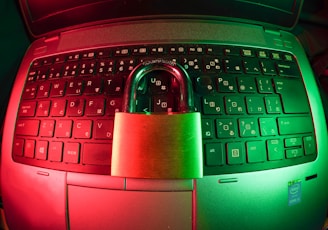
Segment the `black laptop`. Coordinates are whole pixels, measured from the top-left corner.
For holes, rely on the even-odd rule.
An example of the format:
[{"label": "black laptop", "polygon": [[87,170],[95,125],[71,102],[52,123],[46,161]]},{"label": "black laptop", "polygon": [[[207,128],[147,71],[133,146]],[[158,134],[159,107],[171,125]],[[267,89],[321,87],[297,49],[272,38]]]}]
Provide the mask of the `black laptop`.
[{"label": "black laptop", "polygon": [[[5,122],[2,149],[2,191],[5,214],[10,229],[250,229],[302,229],[307,230],[320,229],[324,221],[327,204],[327,135],[325,118],[318,89],[309,63],[302,47],[295,36],[289,32],[297,22],[302,5],[302,0],[275,1],[267,0],[178,1],[145,0],[135,1],[106,0],[52,1],[20,0],[20,5],[29,33],[34,40],[24,56],[14,84]],[[113,151],[113,144],[120,135],[120,144],[128,146],[139,136],[120,131],[116,121],[117,114],[125,111],[127,89],[126,82],[142,72],[144,76],[134,86],[135,91],[131,100],[134,108],[131,112],[143,116],[173,116],[183,113],[196,113],[200,120],[188,125],[197,127],[197,151],[193,151],[197,160],[193,169],[185,159],[189,152],[175,151],[176,164],[170,164],[160,151],[163,147],[172,155],[168,146],[162,146],[158,132],[174,136],[173,127],[159,125],[155,132],[144,132],[145,138],[137,143],[147,156],[147,147],[157,141],[159,151],[152,149],[151,156],[162,156],[155,164],[147,157],[136,156],[136,151]],[[182,110],[181,82],[177,81],[175,73],[180,73],[192,98],[188,111]],[[131,173],[135,166],[144,164],[148,174]],[[121,154],[125,155],[125,173],[112,168],[122,167]],[[172,174],[170,170],[178,172],[189,166],[190,174]],[[130,130],[143,126],[146,122],[134,122]]]}]

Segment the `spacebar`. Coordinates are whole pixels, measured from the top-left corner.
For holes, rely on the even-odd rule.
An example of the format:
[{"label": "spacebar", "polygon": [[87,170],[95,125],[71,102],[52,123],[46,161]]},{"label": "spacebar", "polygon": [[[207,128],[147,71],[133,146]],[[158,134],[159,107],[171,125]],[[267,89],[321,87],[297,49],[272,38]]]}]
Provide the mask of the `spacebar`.
[{"label": "spacebar", "polygon": [[295,134],[304,133],[313,132],[313,125],[311,117],[286,117],[284,118],[278,118],[278,122],[279,132],[281,135],[288,134]]},{"label": "spacebar", "polygon": [[112,145],[110,144],[96,143],[86,143],[84,144],[83,153],[83,164],[96,165],[110,165],[111,163]]}]

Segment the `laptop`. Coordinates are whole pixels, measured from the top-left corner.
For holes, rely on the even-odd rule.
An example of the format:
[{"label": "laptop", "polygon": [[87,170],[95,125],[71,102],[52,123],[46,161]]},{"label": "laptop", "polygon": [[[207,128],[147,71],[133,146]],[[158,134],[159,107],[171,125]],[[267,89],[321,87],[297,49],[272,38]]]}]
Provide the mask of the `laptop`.
[{"label": "laptop", "polygon": [[[20,8],[33,41],[22,61],[12,91],[5,120],[2,151],[2,192],[5,215],[10,229],[266,229],[321,229],[325,218],[327,205],[328,155],[326,122],[317,85],[305,52],[295,36],[289,32],[297,22],[302,6],[302,0],[272,1],[268,0],[172,1],[150,0],[134,1],[106,0],[52,1],[20,0]],[[196,119],[186,123],[180,131],[171,123],[161,123],[151,126],[144,125],[155,116],[171,117],[189,113]],[[117,118],[128,113],[135,117],[143,115],[142,122],[132,122],[122,128]],[[186,138],[173,147],[162,139],[162,134],[178,136],[186,131]],[[189,109],[180,109],[186,104]],[[136,135],[130,133],[137,128]]]}]

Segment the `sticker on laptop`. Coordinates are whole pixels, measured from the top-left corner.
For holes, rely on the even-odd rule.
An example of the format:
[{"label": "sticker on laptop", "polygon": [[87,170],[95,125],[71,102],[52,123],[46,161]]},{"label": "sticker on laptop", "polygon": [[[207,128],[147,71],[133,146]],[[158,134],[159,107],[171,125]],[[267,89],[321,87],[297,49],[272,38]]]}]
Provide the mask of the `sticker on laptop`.
[{"label": "sticker on laptop", "polygon": [[297,204],[301,202],[302,188],[301,184],[301,180],[293,180],[288,182],[288,206],[292,206]]}]

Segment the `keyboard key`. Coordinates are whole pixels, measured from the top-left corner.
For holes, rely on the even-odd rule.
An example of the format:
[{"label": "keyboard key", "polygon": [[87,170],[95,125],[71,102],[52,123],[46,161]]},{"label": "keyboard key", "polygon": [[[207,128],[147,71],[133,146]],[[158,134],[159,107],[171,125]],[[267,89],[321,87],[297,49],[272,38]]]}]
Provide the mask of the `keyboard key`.
[{"label": "keyboard key", "polygon": [[267,157],[266,150],[265,142],[261,141],[250,141],[246,142],[247,161],[247,162],[252,163],[256,163],[263,162],[265,161]]},{"label": "keyboard key", "polygon": [[85,115],[88,116],[100,116],[104,115],[105,107],[105,99],[101,98],[97,98],[93,99],[87,99],[86,104]]},{"label": "keyboard key", "polygon": [[260,130],[261,136],[273,136],[278,135],[277,123],[275,118],[270,117],[268,118],[259,118],[259,119]]},{"label": "keyboard key", "polygon": [[273,93],[273,85],[271,81],[271,79],[266,79],[258,78],[256,79],[257,85],[257,86],[259,93]]},{"label": "keyboard key", "polygon": [[246,58],[248,59],[243,60],[243,64],[245,71],[246,74],[259,74],[261,73],[261,69],[259,63],[256,59],[250,58]]},{"label": "keyboard key", "polygon": [[100,59],[101,58],[107,58],[112,56],[113,51],[110,49],[100,49],[95,51],[95,56]]},{"label": "keyboard key", "polygon": [[132,51],[132,55],[146,55],[148,52],[148,47],[139,47],[137,48],[133,48]]},{"label": "keyboard key", "polygon": [[70,143],[65,143],[64,147],[63,158],[63,162],[68,163],[72,163],[76,164],[79,163],[80,157],[80,144],[78,143],[72,143],[68,142]]},{"label": "keyboard key", "polygon": [[269,58],[268,52],[265,50],[260,50],[257,52],[257,56],[260,58]]},{"label": "keyboard key", "polygon": [[204,51],[203,47],[198,46],[194,45],[196,46],[192,46],[188,47],[188,54],[194,55],[195,54],[203,54],[204,52]]},{"label": "keyboard key", "polygon": [[127,48],[118,48],[114,51],[114,55],[117,56],[128,56],[130,54],[130,50]]},{"label": "keyboard key", "polygon": [[152,97],[152,111],[156,113],[157,112],[168,112],[177,111],[177,110],[174,105],[174,100],[172,96],[168,95],[156,95]]},{"label": "keyboard key", "polygon": [[218,92],[221,93],[232,93],[236,92],[236,83],[234,78],[230,76],[222,76],[217,79],[218,87]]},{"label": "keyboard key", "polygon": [[207,143],[209,144],[205,144],[205,157],[206,165],[211,166],[221,166],[225,164],[225,151],[224,147],[222,143]]},{"label": "keyboard key", "polygon": [[101,94],[102,92],[102,84],[103,82],[101,78],[92,78],[94,79],[89,79],[87,80],[85,85],[84,94],[89,95],[94,95]]},{"label": "keyboard key", "polygon": [[73,121],[71,120],[59,120],[56,122],[55,135],[56,137],[69,138],[71,137],[72,131],[72,127]]},{"label": "keyboard key", "polygon": [[255,82],[254,78],[244,77],[239,77],[237,82],[238,84],[238,88],[239,92],[244,93],[255,93],[257,91]]},{"label": "keyboard key", "polygon": [[107,166],[111,165],[112,144],[87,143],[85,143],[83,147],[83,153],[82,162],[83,164],[96,165],[102,165]]},{"label": "keyboard key", "polygon": [[283,54],[283,60],[291,62],[295,61],[294,60],[294,58],[292,54]]},{"label": "keyboard key", "polygon": [[39,101],[38,104],[36,114],[36,116],[43,117],[48,117],[50,112],[50,107],[51,101]]},{"label": "keyboard key", "polygon": [[65,60],[65,55],[58,55],[54,58],[54,62],[57,63],[63,63]]},{"label": "keyboard key", "polygon": [[205,96],[207,97],[203,97],[202,101],[203,113],[206,114],[213,114],[211,115],[221,114],[224,112],[224,108],[223,99],[221,96]]},{"label": "keyboard key", "polygon": [[240,48],[238,47],[224,47],[223,50],[224,54],[228,56],[240,56],[241,52]]},{"label": "keyboard key", "polygon": [[65,93],[66,83],[65,81],[58,81],[54,82],[51,86],[50,96],[53,97],[60,97],[64,96]]},{"label": "keyboard key", "polygon": [[296,79],[274,79],[274,83],[276,92],[281,95],[284,112],[289,114],[296,113],[308,113],[310,110],[308,103],[308,99],[302,82]]},{"label": "keyboard key", "polygon": [[227,161],[229,165],[236,165],[245,163],[245,151],[244,146],[242,142],[234,142],[232,143],[227,143]]},{"label": "keyboard key", "polygon": [[269,161],[273,161],[280,160],[284,159],[284,151],[283,144],[282,140],[278,139],[270,139],[272,140],[267,140],[268,157]]},{"label": "keyboard key", "polygon": [[113,77],[115,78],[111,78],[105,79],[104,84],[104,92],[109,95],[120,95],[122,94],[124,89],[123,86],[123,77],[117,76]]},{"label": "keyboard key", "polygon": [[25,140],[24,151],[24,156],[28,158],[34,158],[35,152],[35,140]]},{"label": "keyboard key", "polygon": [[86,51],[88,52],[84,52],[81,54],[81,58],[84,59],[91,59],[95,58],[96,55],[94,51]]},{"label": "keyboard key", "polygon": [[73,54],[69,54],[66,58],[67,61],[78,61],[80,58],[80,54],[79,53],[75,53]]},{"label": "keyboard key", "polygon": [[241,73],[243,72],[243,68],[242,64],[241,59],[237,58],[228,58],[230,59],[225,59],[223,60],[225,71],[225,72],[230,73]]},{"label": "keyboard key", "polygon": [[219,56],[225,55],[223,47],[219,46],[210,46],[206,48],[206,54],[211,55],[221,55]]},{"label": "keyboard key", "polygon": [[277,75],[277,72],[275,64],[270,60],[264,60],[260,61],[260,66],[264,75]]},{"label": "keyboard key", "polygon": [[278,114],[282,112],[281,102],[279,96],[269,96],[264,98],[265,102],[266,110],[268,114]]},{"label": "keyboard key", "polygon": [[67,111],[67,115],[73,117],[78,117],[83,116],[84,112],[85,100],[83,99],[73,98],[75,99],[69,99],[68,102]]},{"label": "keyboard key", "polygon": [[250,96],[246,96],[246,104],[247,112],[250,114],[263,114],[265,112],[265,108],[263,99],[262,97]]},{"label": "keyboard key", "polygon": [[16,124],[16,135],[29,136],[37,136],[39,132],[39,130],[40,120],[35,120],[19,119]]},{"label": "keyboard key", "polygon": [[291,138],[286,138],[284,139],[285,147],[289,148],[290,147],[298,147],[302,146],[302,138],[300,137],[295,137]]},{"label": "keyboard key", "polygon": [[53,137],[54,133],[55,124],[55,120],[43,120],[41,121],[40,130],[40,134],[38,134],[42,137]]},{"label": "keyboard key", "polygon": [[157,75],[152,75],[148,80],[149,91],[151,95],[158,94],[166,94],[168,91],[170,87],[171,74],[169,73],[164,72]]},{"label": "keyboard key", "polygon": [[202,76],[195,78],[195,88],[197,92],[203,94],[207,94],[213,92],[214,90],[212,78],[208,76]]},{"label": "keyboard key", "polygon": [[225,101],[226,113],[229,114],[240,115],[245,113],[245,103],[243,97],[237,96],[227,96],[225,97]]},{"label": "keyboard key", "polygon": [[202,68],[202,59],[198,56],[184,56],[181,61],[181,63],[185,70],[190,71],[194,70],[195,71],[200,71]]},{"label": "keyboard key", "polygon": [[241,137],[255,137],[259,135],[257,120],[254,118],[241,118],[239,119],[238,120],[239,128],[239,132]]},{"label": "keyboard key", "polygon": [[315,140],[313,136],[307,136],[303,138],[303,143],[305,154],[306,155],[311,155],[315,154],[316,150]]},{"label": "keyboard key", "polygon": [[51,79],[57,79],[61,77],[62,77],[62,75],[63,65],[61,64],[56,64],[52,66],[51,66],[49,70],[49,73],[48,78]]},{"label": "keyboard key", "polygon": [[292,149],[287,149],[286,152],[286,157],[287,159],[300,157],[304,155],[304,153],[303,148],[294,148]]},{"label": "keyboard key", "polygon": [[282,53],[275,52],[271,52],[270,57],[274,60],[281,60],[282,59],[281,54]]},{"label": "keyboard key", "polygon": [[282,135],[289,134],[301,134],[306,133],[313,132],[313,125],[311,117],[279,117],[278,120],[279,133]]},{"label": "keyboard key", "polygon": [[66,94],[68,96],[75,96],[80,95],[82,94],[83,84],[83,80],[79,79],[76,79],[68,81],[67,85]]},{"label": "keyboard key", "polygon": [[293,62],[284,62],[282,63],[278,62],[277,65],[277,69],[280,76],[295,77],[299,77],[300,75],[300,73],[297,64]]},{"label": "keyboard key", "polygon": [[41,160],[47,160],[48,152],[48,143],[49,145],[48,141],[37,141],[36,146],[35,154],[35,158]]},{"label": "keyboard key", "polygon": [[44,82],[40,84],[37,92],[37,98],[45,98],[49,97],[50,90],[51,84],[48,82]]},{"label": "keyboard key", "polygon": [[77,139],[90,139],[92,134],[92,120],[77,120],[74,122],[73,131],[73,137]]},{"label": "keyboard key", "polygon": [[252,49],[244,48],[242,49],[241,50],[241,55],[245,57],[254,57],[255,55],[254,51]]},{"label": "keyboard key", "polygon": [[63,69],[62,76],[65,77],[74,77],[76,76],[78,72],[79,64],[78,62],[68,62],[70,63],[65,63]]},{"label": "keyboard key", "polygon": [[210,119],[202,119],[202,137],[208,139],[214,138],[215,134],[214,136],[214,125],[212,120]]},{"label": "keyboard key", "polygon": [[216,122],[217,137],[220,138],[232,138],[237,136],[237,125],[235,120],[233,119],[217,119]]},{"label": "keyboard key", "polygon": [[48,158],[49,161],[60,162],[62,161],[63,155],[63,142],[53,141],[51,141],[49,145]]},{"label": "keyboard key", "polygon": [[221,72],[222,70],[222,66],[221,62],[219,58],[211,57],[205,57],[203,60],[204,71],[210,73],[214,73]]},{"label": "keyboard key", "polygon": [[116,113],[114,112],[118,112],[122,111],[122,99],[120,98],[111,98],[106,101],[106,115],[110,115],[112,116]]},{"label": "keyboard key", "polygon": [[36,108],[36,103],[37,105],[36,101],[25,101],[27,102],[22,102],[19,109],[18,114],[20,116],[28,117],[32,117],[35,116]]},{"label": "keyboard key", "polygon": [[121,59],[116,62],[116,71],[119,73],[128,73],[132,71],[137,64],[136,63],[135,59],[133,58],[124,58],[126,59]]},{"label": "keyboard key", "polygon": [[33,85],[27,85],[24,90],[23,93],[22,98],[25,99],[34,99],[36,97],[37,89],[37,85],[31,84]]},{"label": "keyboard key", "polygon": [[78,75],[81,76],[91,76],[95,74],[95,72],[96,62],[94,61],[85,61],[80,64],[80,67]]},{"label": "keyboard key", "polygon": [[110,119],[112,120],[96,120],[94,126],[94,138],[97,139],[111,139],[113,138],[113,134],[114,120]]},{"label": "keyboard key", "polygon": [[110,76],[114,74],[115,70],[115,60],[111,59],[107,59],[105,60],[101,60],[98,62],[98,66],[96,67],[96,71],[97,75],[104,76]]},{"label": "keyboard key", "polygon": [[66,105],[67,101],[65,100],[53,100],[51,106],[51,110],[50,115],[54,117],[61,117],[65,116],[66,110]]},{"label": "keyboard key", "polygon": [[24,139],[19,138],[15,138],[13,144],[13,154],[17,156],[23,156],[23,155],[24,151],[23,153],[25,142],[24,144]]}]

